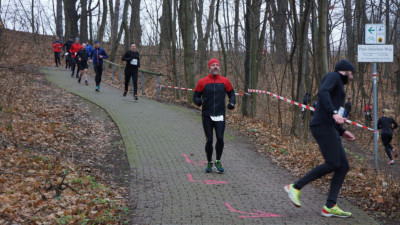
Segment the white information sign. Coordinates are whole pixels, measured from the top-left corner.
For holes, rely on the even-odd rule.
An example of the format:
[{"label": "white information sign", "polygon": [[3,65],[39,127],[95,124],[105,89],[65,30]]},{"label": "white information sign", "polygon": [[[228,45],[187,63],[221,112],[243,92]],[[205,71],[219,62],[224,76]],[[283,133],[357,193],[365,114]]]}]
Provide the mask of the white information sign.
[{"label": "white information sign", "polygon": [[393,62],[393,58],[394,52],[393,45],[358,45],[358,62]]},{"label": "white information sign", "polygon": [[365,44],[382,44],[382,45],[386,43],[386,28],[384,24],[366,24],[365,27]]}]

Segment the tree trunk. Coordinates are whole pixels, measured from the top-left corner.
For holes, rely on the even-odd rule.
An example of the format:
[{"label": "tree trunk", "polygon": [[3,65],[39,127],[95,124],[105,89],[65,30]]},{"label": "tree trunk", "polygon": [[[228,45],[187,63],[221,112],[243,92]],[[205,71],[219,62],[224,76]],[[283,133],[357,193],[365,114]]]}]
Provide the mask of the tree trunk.
[{"label": "tree trunk", "polygon": [[100,26],[98,32],[97,40],[101,43],[103,42],[103,40],[105,28],[106,23],[107,19],[107,13],[108,9],[107,4],[107,0],[102,0],[103,4],[103,12]]},{"label": "tree trunk", "polygon": [[[245,48],[246,48],[244,65],[245,69],[245,75],[244,90],[253,89],[257,89],[258,79],[258,73],[260,64],[260,60],[263,46],[266,27],[267,14],[266,12],[263,23],[263,27],[259,38],[260,15],[260,11],[262,2],[261,0],[246,0],[245,25]],[[254,118],[256,115],[257,99],[257,95],[253,93],[250,98],[246,95],[243,96],[242,115],[247,116]]]},{"label": "tree trunk", "polygon": [[116,0],[115,3],[115,9],[113,10],[111,10],[113,7],[113,0],[109,0],[110,8],[111,24],[111,48],[110,61],[114,62],[115,60],[116,54],[118,47],[119,44],[118,39],[118,24],[119,16],[120,0]]},{"label": "tree trunk", "polygon": [[318,39],[319,45],[319,53],[318,57],[319,63],[319,69],[320,77],[324,76],[328,72],[329,68],[328,59],[328,48],[327,43],[328,37],[327,32],[328,34],[328,1],[324,0],[318,0],[319,5],[318,3],[319,10],[318,14],[319,20],[319,41]]},{"label": "tree trunk", "polygon": [[215,20],[218,29],[219,37],[220,42],[223,56],[223,76],[226,76],[227,72],[227,58],[226,53],[224,40],[223,39],[221,27],[219,21],[219,14],[220,0],[217,0],[216,13],[216,22]]},{"label": "tree trunk", "polygon": [[272,24],[274,31],[274,37],[273,44],[275,52],[275,57],[274,57],[277,63],[282,63],[280,64],[286,63],[287,51],[287,24],[288,4],[288,0],[277,0],[276,2],[277,8],[276,8],[274,0],[270,5],[272,9],[273,17],[274,21]]},{"label": "tree trunk", "polygon": [[136,43],[134,44],[140,45],[141,43],[142,31],[140,21],[140,6],[141,0],[132,0],[131,11],[130,29],[131,33],[130,34],[130,38],[131,42]]},{"label": "tree trunk", "polygon": [[63,0],[57,0],[56,9],[56,35],[62,38],[63,34],[63,29],[62,25],[63,15],[62,8],[63,10],[62,1]]},{"label": "tree trunk", "polygon": [[[89,0],[89,4],[88,6],[89,12],[88,10],[89,22],[89,42],[93,44],[93,30],[92,17],[92,13],[94,9],[91,9],[92,1],[94,0]],[[98,7],[99,3],[99,1],[97,5]]]},{"label": "tree trunk", "polygon": [[87,25],[88,15],[87,4],[88,4],[87,0],[80,0],[81,6],[80,24],[80,37],[81,43],[86,43],[87,40],[88,42],[88,23]]},{"label": "tree trunk", "polygon": [[239,11],[240,5],[239,7],[240,1],[241,0],[235,0],[235,9],[234,26],[234,49],[236,54],[238,53],[239,49],[239,39],[238,35],[239,25]]},{"label": "tree trunk", "polygon": [[201,73],[203,73],[206,67],[205,65],[206,63],[206,51],[210,34],[211,29],[214,16],[214,10],[215,0],[211,1],[209,9],[209,13],[205,30],[205,34],[203,34],[203,27],[202,23],[203,13],[203,4],[204,0],[199,0],[196,9],[196,20],[198,40],[198,58],[199,56],[198,64],[198,68]]},{"label": "tree trunk", "polygon": [[71,37],[69,36],[78,37],[78,20],[79,18],[76,9],[76,4],[77,0],[63,0],[64,5],[65,25],[65,36]]},{"label": "tree trunk", "polygon": [[[176,8],[178,0],[174,0],[174,7],[172,7],[172,0],[167,0],[173,12],[173,15],[171,11],[171,13],[168,18],[169,24],[168,26],[170,30],[169,31],[170,48],[170,52],[172,64],[172,70],[174,82],[175,86],[180,86],[178,73],[177,70],[177,66],[176,45],[176,38],[177,40],[176,31],[176,13],[177,9]],[[179,91],[175,90],[175,96],[178,100],[179,99],[181,98],[180,93]]]},{"label": "tree trunk", "polygon": [[170,37],[169,33],[170,29],[170,23],[169,18],[172,12],[171,9],[172,9],[171,2],[170,0],[163,0],[162,7],[162,14],[159,20],[161,30],[160,33],[160,49],[170,47]]},{"label": "tree trunk", "polygon": [[[190,88],[194,88],[195,84],[194,83],[194,29],[194,20],[191,14],[193,10],[193,0],[186,0],[180,1],[179,14],[179,26],[181,30],[183,44],[184,50],[184,65],[185,77],[186,85]],[[193,93],[189,92],[188,97],[188,102],[190,105],[193,101]]]}]

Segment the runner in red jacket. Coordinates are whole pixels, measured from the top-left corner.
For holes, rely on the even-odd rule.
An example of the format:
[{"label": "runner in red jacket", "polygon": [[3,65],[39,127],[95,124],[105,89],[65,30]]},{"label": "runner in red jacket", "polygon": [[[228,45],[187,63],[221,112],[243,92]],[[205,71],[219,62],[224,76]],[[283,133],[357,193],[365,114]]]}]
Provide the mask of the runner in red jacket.
[{"label": "runner in red jacket", "polygon": [[63,44],[59,41],[59,37],[56,37],[56,41],[52,43],[53,50],[55,59],[56,67],[58,67],[58,65],[61,65],[60,57],[60,53],[63,46]]},{"label": "runner in red jacket", "polygon": [[[75,41],[74,45],[73,43],[72,45],[69,51],[70,51],[71,55],[71,72],[72,70],[71,77],[75,76],[74,75],[76,62],[76,58],[75,58],[78,51],[82,49],[82,45],[79,42],[79,38],[76,38]],[[76,79],[77,78],[79,78],[79,67],[77,67]]]},{"label": "runner in red jacket", "polygon": [[226,112],[225,99],[228,94],[229,102],[227,106],[230,110],[234,109],[236,100],[235,93],[229,80],[225,77],[219,76],[220,64],[217,59],[211,59],[208,64],[209,74],[208,76],[201,79],[198,83],[195,90],[193,98],[195,104],[202,107],[202,116],[203,128],[205,133],[206,139],[205,149],[208,163],[205,169],[206,174],[213,171],[212,155],[213,153],[213,130],[215,130],[217,140],[215,145],[216,155],[215,167],[218,173],[222,173],[225,171],[220,160],[223,152],[224,144],[225,116]]}]

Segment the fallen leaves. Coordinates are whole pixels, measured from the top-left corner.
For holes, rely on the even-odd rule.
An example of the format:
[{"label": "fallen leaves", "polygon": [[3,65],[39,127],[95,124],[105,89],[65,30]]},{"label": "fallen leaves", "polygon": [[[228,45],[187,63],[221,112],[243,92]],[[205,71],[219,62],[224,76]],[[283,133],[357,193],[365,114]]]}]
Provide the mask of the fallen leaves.
[{"label": "fallen leaves", "polygon": [[[77,223],[96,224],[118,224],[124,222],[128,211],[126,199],[114,196],[125,195],[126,190],[114,185],[109,185],[104,182],[107,178],[98,171],[98,165],[101,160],[107,157],[105,151],[112,149],[110,139],[113,132],[118,132],[115,126],[112,131],[106,129],[105,122],[93,121],[89,116],[89,110],[85,105],[76,103],[75,97],[52,86],[33,68],[18,65],[18,69],[0,71],[0,204],[0,224],[14,224],[18,223],[35,224],[73,224]],[[10,68],[16,68],[9,64]]]}]

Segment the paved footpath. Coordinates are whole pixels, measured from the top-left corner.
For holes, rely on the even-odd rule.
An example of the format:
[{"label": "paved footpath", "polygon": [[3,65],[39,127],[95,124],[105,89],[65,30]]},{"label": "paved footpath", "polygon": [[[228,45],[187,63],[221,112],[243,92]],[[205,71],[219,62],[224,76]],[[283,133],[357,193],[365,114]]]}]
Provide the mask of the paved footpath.
[{"label": "paved footpath", "polygon": [[311,185],[304,187],[302,197],[302,208],[295,208],[289,201],[283,186],[295,179],[288,171],[277,166],[263,154],[256,152],[254,146],[245,138],[227,130],[223,160],[226,174],[207,174],[203,173],[204,147],[205,141],[199,113],[182,107],[167,105],[150,99],[140,98],[138,102],[133,102],[131,96],[123,98],[122,91],[102,83],[101,92],[96,94],[93,78],[89,80],[89,86],[77,83],[77,79],[69,77],[70,71],[43,68],[42,71],[47,74],[47,78],[59,87],[89,100],[104,108],[118,125],[124,141],[133,176],[131,183],[131,200],[135,208],[132,224],[377,224],[374,220],[361,210],[343,199],[338,200],[340,207],[353,213],[353,217],[346,219],[321,217],[320,212],[327,196]]}]

